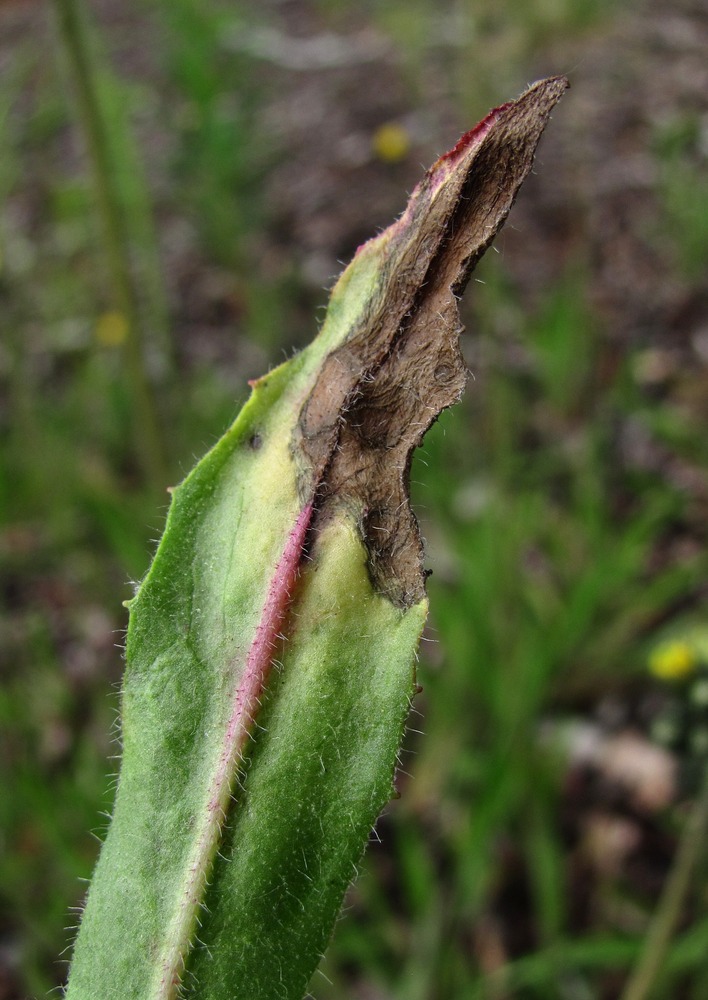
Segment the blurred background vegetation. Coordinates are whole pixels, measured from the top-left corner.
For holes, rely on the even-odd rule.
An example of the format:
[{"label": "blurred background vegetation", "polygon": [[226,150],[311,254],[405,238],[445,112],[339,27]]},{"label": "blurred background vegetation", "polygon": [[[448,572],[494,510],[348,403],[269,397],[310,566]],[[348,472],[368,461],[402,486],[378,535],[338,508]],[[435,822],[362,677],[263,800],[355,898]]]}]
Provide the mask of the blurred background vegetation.
[{"label": "blurred background vegetation", "polygon": [[708,265],[708,11],[703,0],[389,0],[91,2],[89,82],[96,92],[114,219],[94,175],[96,155],[61,18],[67,1],[3,0],[0,4],[0,467],[2,607],[0,614],[0,1000],[39,996],[62,982],[74,918],[111,804],[125,600],[145,571],[167,508],[166,486],[180,479],[233,420],[253,378],[312,338],[333,280],[360,242],[394,219],[424,168],[480,117],[539,77],[565,71],[572,79],[507,227],[475,275],[464,304],[466,358],[474,376],[462,405],[439,420],[414,466],[414,498],[430,554],[432,618],[419,665],[421,683],[399,781],[402,795],[381,821],[311,993],[320,1000],[436,1000],[524,998],[599,1000],[620,997],[647,940],[660,961],[650,977],[654,997],[708,998],[708,854],[698,849],[707,747]]}]

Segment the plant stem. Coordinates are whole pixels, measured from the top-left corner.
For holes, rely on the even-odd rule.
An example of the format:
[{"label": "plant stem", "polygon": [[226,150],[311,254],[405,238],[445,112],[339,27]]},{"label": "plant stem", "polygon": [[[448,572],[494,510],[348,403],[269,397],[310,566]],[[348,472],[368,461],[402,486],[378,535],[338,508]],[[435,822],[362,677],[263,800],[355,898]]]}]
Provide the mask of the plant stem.
[{"label": "plant stem", "polygon": [[142,347],[138,301],[130,262],[129,243],[119,189],[112,167],[107,123],[101,107],[96,69],[92,54],[90,39],[79,8],[79,0],[54,0],[59,28],[75,92],[78,114],[91,164],[97,205],[101,218],[107,262],[115,305],[126,321],[125,360],[132,391],[136,445],[148,483],[156,491],[164,491],[168,481],[166,449]]},{"label": "plant stem", "polygon": [[647,1000],[656,984],[657,977],[663,963],[691,885],[691,879],[708,827],[708,767],[706,767],[701,788],[684,828],[672,868],[668,876],[655,913],[649,927],[640,956],[625,988],[621,1000]]}]

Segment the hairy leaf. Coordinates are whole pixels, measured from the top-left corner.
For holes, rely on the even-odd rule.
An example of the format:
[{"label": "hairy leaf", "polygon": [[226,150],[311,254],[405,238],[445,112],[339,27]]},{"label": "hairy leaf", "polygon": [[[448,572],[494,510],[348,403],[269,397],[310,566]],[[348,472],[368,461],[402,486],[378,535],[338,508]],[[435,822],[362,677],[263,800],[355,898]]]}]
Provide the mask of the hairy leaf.
[{"label": "hairy leaf", "polygon": [[496,109],[427,172],[399,221],[359,250],[333,290],[325,325],[310,347],[260,380],[232,428],[175,491],[164,535],[148,574],[131,604],[122,710],[123,757],[113,820],[90,888],[71,971],[68,1000],[160,1000],[180,996],[204,1000],[300,1000],[321,955],[373,824],[391,794],[398,749],[415,683],[415,653],[427,612],[421,543],[407,495],[411,453],[440,412],[458,399],[467,378],[460,354],[457,301],[476,263],[506,218],[553,106],[568,84],[560,77],[534,84],[519,100]]}]

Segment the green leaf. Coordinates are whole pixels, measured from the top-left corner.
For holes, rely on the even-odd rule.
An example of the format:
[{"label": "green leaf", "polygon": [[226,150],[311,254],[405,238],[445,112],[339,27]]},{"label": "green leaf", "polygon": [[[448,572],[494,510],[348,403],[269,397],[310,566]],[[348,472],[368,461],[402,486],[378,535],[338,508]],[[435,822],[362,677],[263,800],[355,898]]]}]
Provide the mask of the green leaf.
[{"label": "green leaf", "polygon": [[457,301],[475,264],[500,227],[527,172],[545,122],[567,84],[558,77],[535,85],[518,100],[495,110],[428,171],[400,220],[361,249],[334,289],[324,327],[310,348],[255,383],[252,396],[227,434],[174,492],[166,529],[149,572],[131,605],[122,711],[123,757],[113,819],[93,880],[78,936],[67,996],[71,1000],[115,997],[158,1000],[181,996],[212,1000],[301,999],[329,936],[371,829],[392,791],[396,759],[415,682],[415,654],[426,614],[422,545],[408,499],[410,455],[440,411],[458,399],[467,377],[460,353]]}]

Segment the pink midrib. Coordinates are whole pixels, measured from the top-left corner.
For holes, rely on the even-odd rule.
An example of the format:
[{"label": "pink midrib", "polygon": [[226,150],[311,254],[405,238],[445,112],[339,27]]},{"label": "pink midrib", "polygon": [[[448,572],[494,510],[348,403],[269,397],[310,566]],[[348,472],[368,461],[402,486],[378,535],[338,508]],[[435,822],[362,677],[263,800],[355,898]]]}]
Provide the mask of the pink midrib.
[{"label": "pink midrib", "polygon": [[[276,568],[257,629],[247,657],[245,670],[235,694],[233,707],[227,728],[219,769],[215,778],[215,786],[222,785],[233,762],[233,746],[239,743],[239,750],[246,739],[269,674],[274,650],[278,643],[281,625],[286,614],[297,577],[306,534],[312,515],[312,504],[308,504],[299,515]],[[217,806],[217,801],[212,799],[209,804],[210,810]]]},{"label": "pink midrib", "polygon": [[161,975],[156,1000],[169,1000],[177,996],[189,946],[193,937],[207,877],[216,854],[239,762],[269,676],[282,625],[286,616],[297,577],[306,537],[314,507],[310,502],[301,511],[289,536],[274,572],[258,625],[246,659],[246,664],[234,696],[217,768],[211,781],[206,812],[191,864],[180,907],[161,967]]}]

